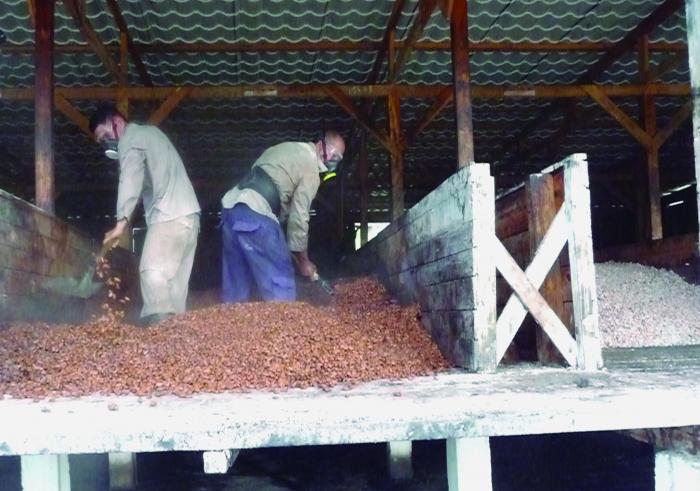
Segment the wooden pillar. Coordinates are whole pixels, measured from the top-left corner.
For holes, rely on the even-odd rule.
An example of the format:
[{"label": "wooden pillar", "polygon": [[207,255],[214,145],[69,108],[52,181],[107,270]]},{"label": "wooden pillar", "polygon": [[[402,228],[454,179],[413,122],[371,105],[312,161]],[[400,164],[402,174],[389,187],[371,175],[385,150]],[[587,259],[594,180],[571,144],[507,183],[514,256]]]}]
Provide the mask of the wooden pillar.
[{"label": "wooden pillar", "polygon": [[448,439],[446,443],[448,486],[449,491],[492,491],[491,460],[489,437],[481,437],[479,438],[464,438]]},{"label": "wooden pillar", "polygon": [[52,214],[54,213],[55,186],[54,171],[53,136],[53,66],[54,44],[54,0],[36,0],[35,58],[35,177],[36,181],[35,190],[35,200],[38,207]]},{"label": "wooden pillar", "polygon": [[412,453],[412,442],[409,440],[405,441],[395,441],[387,443],[387,454],[389,474],[392,480],[408,480],[413,478]]},{"label": "wooden pillar", "polygon": [[360,148],[358,159],[358,169],[360,184],[360,241],[362,247],[368,242],[368,213],[369,197],[368,174],[368,162],[367,139],[368,137],[365,131],[361,139]]},{"label": "wooden pillar", "polygon": [[128,80],[128,37],[126,32],[120,32],[120,66],[119,64],[120,75],[119,86],[117,98],[117,108],[122,115],[127,119],[129,115]]},{"label": "wooden pillar", "polygon": [[[644,173],[646,177],[645,186],[646,192],[645,199],[641,202],[645,205],[643,216],[646,239],[656,240],[663,238],[662,224],[659,167],[659,148],[653,143],[650,147],[645,149],[646,164]],[[657,132],[656,123],[657,122],[655,100],[653,94],[644,94],[640,99],[640,108],[641,122],[645,131],[652,139]],[[640,41],[639,52],[639,60],[640,82],[645,84],[650,83],[650,56],[648,36],[643,36]]]},{"label": "wooden pillar", "polygon": [[474,150],[472,112],[470,89],[469,49],[467,0],[455,0],[453,6],[450,20],[454,94],[454,102],[456,119],[458,169],[474,163]]},{"label": "wooden pillar", "polygon": [[[531,174],[526,184],[526,195],[528,202],[528,231],[530,246],[530,260],[535,257],[536,252],[554,219],[559,209],[555,196],[554,177],[550,174]],[[556,259],[540,290],[547,303],[573,334],[573,328],[565,317],[564,301],[563,297],[564,289],[564,281],[561,273],[560,260]],[[536,344],[538,360],[544,363],[562,363],[563,359],[558,350],[541,328],[537,328],[536,333]]]},{"label": "wooden pillar", "polygon": [[[695,165],[697,208],[700,210],[700,0],[686,0],[686,16],[688,43],[688,59],[690,74],[691,91],[693,102],[692,124],[693,130],[694,159]],[[700,220],[700,211],[698,216]]]},{"label": "wooden pillar", "polygon": [[391,219],[394,220],[401,216],[404,211],[404,190],[403,153],[401,137],[400,116],[400,100],[398,95],[395,91],[391,91],[387,99],[387,105],[389,125],[389,136],[394,148],[390,155],[391,161],[391,186],[392,194]]},{"label": "wooden pillar", "polygon": [[129,490],[134,488],[137,482],[137,477],[136,454],[127,452],[113,452],[108,454],[109,472],[109,483],[111,491],[125,490]]},{"label": "wooden pillar", "polygon": [[469,371],[481,372],[495,371],[498,363],[496,352],[497,345],[496,326],[497,317],[496,292],[496,265],[493,252],[495,236],[495,194],[494,179],[490,174],[490,167],[487,163],[467,166],[467,185],[465,209],[465,218],[470,225],[471,248],[469,253],[473,277],[468,280],[470,284],[464,288],[471,293],[473,309],[471,327],[459,334],[461,342],[472,351],[466,367]]},{"label": "wooden pillar", "polygon": [[345,184],[345,177],[344,173],[338,170],[336,178],[337,180],[337,205],[336,210],[337,214],[336,221],[336,239],[339,244],[343,243],[345,223],[345,208],[344,204]]},{"label": "wooden pillar", "polygon": [[226,450],[208,451],[203,452],[203,469],[206,474],[226,474],[233,465],[241,451],[238,449],[224,449]]},{"label": "wooden pillar", "polygon": [[568,250],[571,279],[574,324],[577,348],[577,369],[588,371],[600,370],[603,365],[599,324],[592,237],[588,167],[585,154],[574,154],[564,168],[564,194],[566,215],[569,226]]}]

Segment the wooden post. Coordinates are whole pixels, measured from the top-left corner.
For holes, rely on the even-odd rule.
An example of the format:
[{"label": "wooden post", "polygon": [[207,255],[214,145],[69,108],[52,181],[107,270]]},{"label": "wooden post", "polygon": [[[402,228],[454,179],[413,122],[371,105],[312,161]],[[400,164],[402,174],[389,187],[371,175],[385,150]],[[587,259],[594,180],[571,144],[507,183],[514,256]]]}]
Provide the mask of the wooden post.
[{"label": "wooden post", "polygon": [[[21,456],[21,482],[23,491],[70,491],[71,487],[70,478],[68,455],[43,454],[45,455],[26,455]],[[38,1],[37,7],[40,12],[43,2]],[[39,19],[42,14],[38,14],[37,24],[40,25]]]},{"label": "wooden post", "polygon": [[469,167],[466,198],[467,219],[471,225],[471,235],[472,239],[471,260],[473,271],[471,290],[473,297],[473,337],[470,341],[472,353],[468,368],[473,371],[494,371],[497,365],[496,350],[496,265],[493,255],[492,245],[495,240],[495,197],[494,180],[490,173],[489,164],[476,164]]},{"label": "wooden post", "polygon": [[392,193],[391,216],[393,221],[402,215],[404,211],[404,186],[403,163],[403,145],[401,139],[400,112],[400,100],[398,95],[395,91],[391,91],[387,99],[387,106],[389,125],[389,134],[394,150],[390,153],[391,163],[391,187]]},{"label": "wooden post", "polygon": [[[692,116],[693,138],[696,184],[697,207],[700,211],[700,0],[686,0],[686,18],[688,42],[688,56],[691,84],[691,96],[693,100],[693,111]],[[700,221],[700,212],[698,215]]]},{"label": "wooden post", "polygon": [[405,441],[393,441],[387,443],[387,453],[389,474],[392,480],[407,480],[413,478],[412,453],[412,442],[409,440]]},{"label": "wooden post", "polygon": [[448,487],[449,491],[492,491],[491,460],[489,437],[481,437],[479,438],[465,438],[447,439],[446,447]]},{"label": "wooden post", "polygon": [[137,482],[137,477],[136,454],[128,452],[111,452],[108,454],[109,476],[110,491],[125,490],[129,490],[134,488]]},{"label": "wooden post", "polygon": [[[646,179],[645,186],[647,193],[643,202],[645,206],[644,221],[647,239],[655,240],[663,237],[659,172],[659,148],[655,143],[645,148],[646,165],[645,170]],[[657,131],[657,121],[654,94],[645,93],[640,99],[640,111],[642,127],[652,140]],[[640,82],[646,84],[650,82],[650,56],[648,36],[646,35],[640,39],[639,60]]]},{"label": "wooden post", "polygon": [[[558,209],[555,199],[554,180],[551,174],[531,174],[526,185],[526,194],[528,202],[528,231],[530,246],[530,261],[534,258],[535,254],[557,213]],[[561,272],[559,259],[556,258],[541,288],[542,295],[552,309],[572,333],[572,326],[568,325],[565,315],[563,296],[564,283]],[[536,329],[536,343],[538,360],[545,363],[560,363],[562,358],[555,346],[541,329]]]},{"label": "wooden post", "polygon": [[35,59],[35,176],[36,181],[35,192],[36,205],[49,213],[54,214],[55,181],[54,176],[53,131],[52,127],[54,102],[53,96],[54,14],[54,0],[36,0]]},{"label": "wooden post", "polygon": [[122,115],[127,119],[129,115],[128,80],[128,38],[127,33],[122,31],[120,34],[120,64],[119,66],[120,74],[119,78],[121,82],[118,90],[117,103],[117,108]]},{"label": "wooden post", "polygon": [[345,223],[345,208],[344,204],[345,184],[345,173],[338,171],[336,179],[337,179],[337,192],[336,198],[337,202],[336,211],[336,237],[337,243],[341,244],[343,243]]},{"label": "wooden post", "polygon": [[368,208],[369,198],[368,175],[368,162],[367,139],[366,131],[361,138],[360,149],[358,159],[358,169],[360,184],[360,241],[362,247],[368,242]]},{"label": "wooden post", "polygon": [[203,469],[205,474],[225,474],[232,467],[240,452],[240,449],[224,449],[226,450],[208,451],[203,452]]},{"label": "wooden post", "polygon": [[588,167],[585,154],[575,154],[570,157],[564,167],[564,178],[566,217],[569,224],[568,252],[571,274],[572,296],[577,349],[577,369],[590,371],[599,369],[603,367],[598,319],[598,308],[596,292],[596,282],[593,258]]},{"label": "wooden post", "polygon": [[450,21],[454,94],[454,102],[456,118],[457,144],[458,167],[461,168],[474,162],[474,150],[470,80],[469,53],[468,24],[467,0],[455,0]]}]

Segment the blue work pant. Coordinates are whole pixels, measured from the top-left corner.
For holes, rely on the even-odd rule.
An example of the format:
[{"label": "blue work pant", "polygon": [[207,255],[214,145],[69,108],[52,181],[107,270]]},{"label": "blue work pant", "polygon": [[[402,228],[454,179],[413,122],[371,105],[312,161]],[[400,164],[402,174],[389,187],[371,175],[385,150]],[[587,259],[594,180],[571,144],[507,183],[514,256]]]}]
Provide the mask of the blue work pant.
[{"label": "blue work pant", "polygon": [[263,300],[292,301],[296,299],[296,292],[293,266],[284,235],[280,226],[275,220],[255,212],[244,204],[238,204],[232,208],[223,208],[222,213],[223,256],[222,267],[222,301],[227,302],[241,302],[253,299],[256,293]]}]

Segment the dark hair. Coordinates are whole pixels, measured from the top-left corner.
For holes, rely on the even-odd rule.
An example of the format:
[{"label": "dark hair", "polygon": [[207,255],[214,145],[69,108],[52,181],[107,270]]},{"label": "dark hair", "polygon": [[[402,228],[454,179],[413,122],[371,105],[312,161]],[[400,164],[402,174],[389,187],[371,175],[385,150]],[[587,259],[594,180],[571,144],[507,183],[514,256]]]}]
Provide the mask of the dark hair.
[{"label": "dark hair", "polygon": [[123,115],[119,112],[115,105],[111,103],[102,103],[98,104],[90,119],[89,123],[89,127],[90,131],[94,134],[95,130],[99,125],[103,124],[113,117],[115,116],[119,116],[125,119]]}]

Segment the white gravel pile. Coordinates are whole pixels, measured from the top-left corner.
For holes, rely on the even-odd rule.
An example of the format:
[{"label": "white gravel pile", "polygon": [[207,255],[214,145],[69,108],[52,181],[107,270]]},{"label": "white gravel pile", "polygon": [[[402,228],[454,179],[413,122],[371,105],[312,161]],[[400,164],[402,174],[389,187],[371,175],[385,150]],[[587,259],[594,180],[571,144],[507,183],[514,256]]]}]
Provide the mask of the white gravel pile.
[{"label": "white gravel pile", "polygon": [[604,347],[631,347],[700,344],[700,286],[691,285],[674,272],[634,263],[621,263],[609,262],[595,264],[596,272],[602,342]]}]

